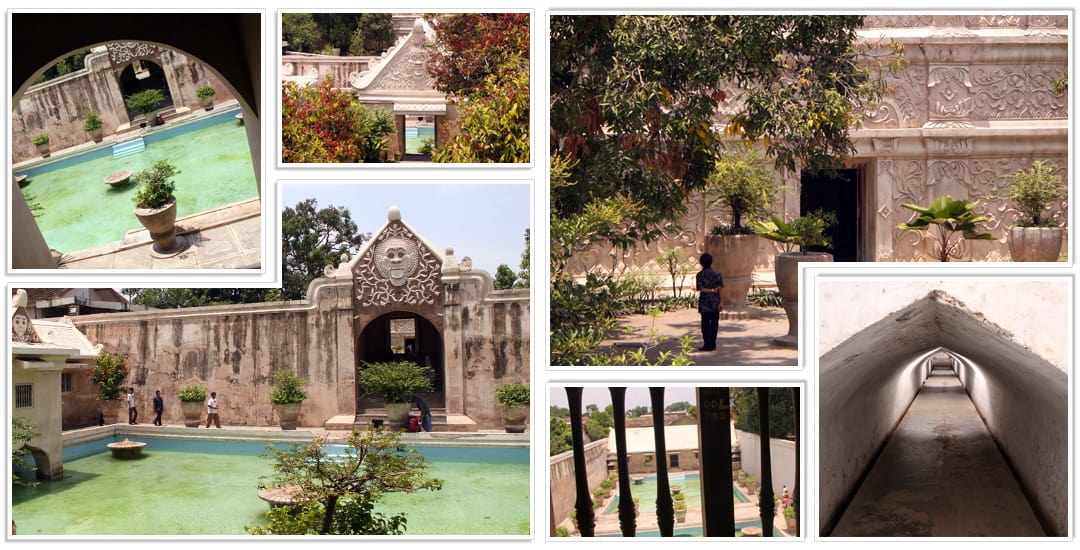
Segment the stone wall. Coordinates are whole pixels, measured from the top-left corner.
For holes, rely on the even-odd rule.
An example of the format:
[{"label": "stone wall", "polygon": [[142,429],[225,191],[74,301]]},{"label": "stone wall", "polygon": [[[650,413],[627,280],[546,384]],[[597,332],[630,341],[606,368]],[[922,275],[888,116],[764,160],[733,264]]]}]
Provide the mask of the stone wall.
[{"label": "stone wall", "polygon": [[[793,492],[795,485],[795,469],[798,458],[795,452],[795,441],[772,438],[770,444],[772,481],[774,494],[780,495],[784,486]],[[751,476],[761,480],[760,449],[760,435],[736,430],[737,437],[741,454],[741,468]]]},{"label": "stone wall", "polygon": [[[552,457],[549,462],[550,474],[550,502],[552,514],[555,522],[561,522],[570,516],[570,512],[574,509],[576,497],[575,472],[572,450]],[[607,465],[608,441],[605,439],[590,443],[585,446],[586,467],[590,494],[608,475]]]}]

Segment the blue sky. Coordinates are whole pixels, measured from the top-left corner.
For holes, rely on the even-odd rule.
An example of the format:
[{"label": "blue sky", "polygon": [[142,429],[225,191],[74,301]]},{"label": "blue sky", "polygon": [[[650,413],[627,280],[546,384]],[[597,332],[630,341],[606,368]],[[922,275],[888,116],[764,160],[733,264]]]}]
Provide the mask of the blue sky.
[{"label": "blue sky", "polygon": [[531,190],[528,179],[493,183],[457,183],[435,184],[407,181],[379,184],[347,182],[320,182],[316,183],[281,181],[281,205],[291,207],[308,198],[316,198],[319,208],[333,205],[347,208],[362,233],[375,233],[385,224],[389,208],[396,205],[400,208],[403,220],[426,238],[442,253],[448,247],[454,247],[456,259],[468,256],[473,260],[473,266],[494,275],[498,264],[505,263],[516,271],[525,245],[524,234],[531,221]]},{"label": "blue sky", "polygon": [[[665,405],[681,401],[696,403],[696,395],[695,388],[690,386],[665,385]],[[602,409],[611,403],[610,392],[607,387],[584,386],[582,405],[595,404]],[[642,405],[651,407],[651,400],[647,386],[636,386],[629,384],[625,384],[628,388],[626,394],[626,408],[632,408]],[[553,385],[549,387],[550,393],[550,405],[555,405],[563,407],[567,407],[567,401],[564,385]]]}]

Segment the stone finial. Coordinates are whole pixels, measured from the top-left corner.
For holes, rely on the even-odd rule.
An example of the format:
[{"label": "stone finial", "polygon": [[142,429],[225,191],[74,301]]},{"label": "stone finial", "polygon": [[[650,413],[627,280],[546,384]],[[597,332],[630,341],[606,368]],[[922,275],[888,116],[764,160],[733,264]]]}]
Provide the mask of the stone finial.
[{"label": "stone finial", "polygon": [[26,307],[28,303],[28,296],[27,292],[23,289],[18,289],[12,299],[12,304],[16,307]]},{"label": "stone finial", "polygon": [[414,22],[412,32],[414,33],[421,34],[425,32],[424,27],[424,23],[423,18],[417,17]]},{"label": "stone finial", "polygon": [[401,220],[401,213],[399,207],[395,206],[391,206],[388,212],[388,221],[392,222]]},{"label": "stone finial", "polygon": [[460,262],[460,271],[470,271],[472,267],[472,259],[468,256],[464,256]]}]

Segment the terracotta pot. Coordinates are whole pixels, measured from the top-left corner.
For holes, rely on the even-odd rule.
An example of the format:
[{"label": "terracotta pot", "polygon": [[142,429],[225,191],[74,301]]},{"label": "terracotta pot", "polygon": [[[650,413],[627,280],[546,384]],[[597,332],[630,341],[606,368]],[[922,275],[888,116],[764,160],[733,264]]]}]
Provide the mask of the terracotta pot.
[{"label": "terracotta pot", "polygon": [[161,208],[151,209],[135,208],[135,214],[141,223],[149,232],[154,243],[153,248],[156,253],[167,253],[174,250],[177,245],[175,226],[176,214],[176,197],[171,197],[170,202]]},{"label": "terracotta pot", "polygon": [[274,408],[279,418],[279,423],[282,430],[295,430],[297,427],[302,403],[282,403],[280,404],[274,404]]},{"label": "terracotta pot", "polygon": [[519,406],[502,406],[502,413],[504,421],[504,428],[507,433],[525,433],[529,414],[529,405],[521,405]]},{"label": "terracotta pot", "polygon": [[775,256],[775,276],[778,288],[783,300],[783,306],[789,322],[789,329],[786,335],[773,339],[776,343],[787,346],[796,347],[798,343],[798,323],[799,319],[798,310],[798,267],[801,262],[833,262],[833,255],[823,252],[809,252],[805,254],[798,252],[786,252]]},{"label": "terracotta pot", "polygon": [[1064,233],[1061,227],[1011,227],[1008,234],[1008,246],[1012,261],[1021,262],[1056,262],[1060,254]]},{"label": "terracotta pot", "polygon": [[723,279],[724,287],[722,291],[722,298],[725,309],[743,308],[746,304],[746,297],[752,284],[752,275],[761,242],[757,234],[747,235],[706,235],[706,250],[713,258],[713,269],[719,272]]},{"label": "terracotta pot", "polygon": [[408,414],[412,407],[411,403],[386,403],[385,407],[390,428],[394,429],[407,428]]},{"label": "terracotta pot", "polygon": [[99,401],[102,415],[106,424],[116,423],[125,424],[128,422],[127,412],[124,401],[118,399],[112,399],[114,400]]},{"label": "terracotta pot", "polygon": [[202,413],[204,409],[204,405],[202,401],[181,401],[181,408],[184,419],[184,423],[186,427],[198,427],[201,425]]}]

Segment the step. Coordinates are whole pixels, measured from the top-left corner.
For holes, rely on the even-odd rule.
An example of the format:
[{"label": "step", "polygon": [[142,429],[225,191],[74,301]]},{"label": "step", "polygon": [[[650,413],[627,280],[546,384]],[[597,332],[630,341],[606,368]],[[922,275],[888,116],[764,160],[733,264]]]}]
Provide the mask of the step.
[{"label": "step", "polygon": [[113,146],[113,154],[114,158],[119,158],[142,152],[146,149],[145,141],[141,136],[132,140],[117,144]]},{"label": "step", "polygon": [[[377,408],[369,408],[363,414],[351,415],[338,415],[330,419],[323,425],[326,430],[341,430],[366,429],[374,419],[386,419],[385,409]],[[463,415],[448,415],[444,408],[432,408],[432,428],[434,432],[477,432],[477,424],[470,418]]]}]

